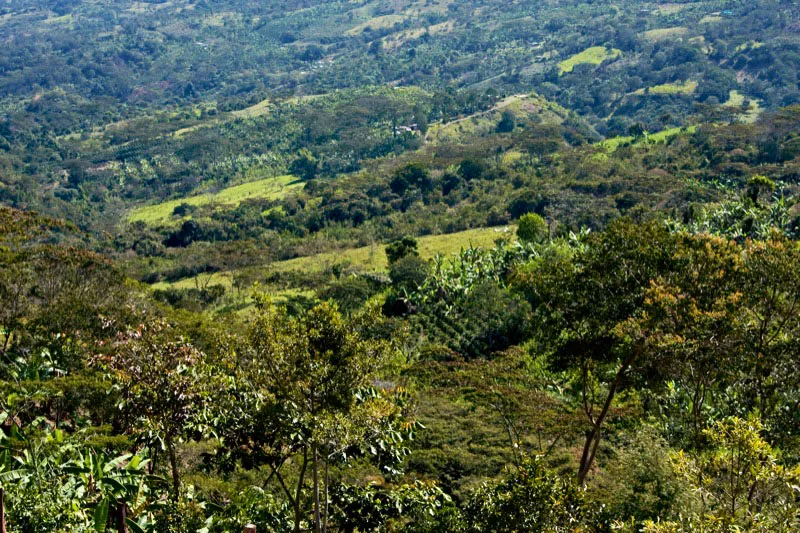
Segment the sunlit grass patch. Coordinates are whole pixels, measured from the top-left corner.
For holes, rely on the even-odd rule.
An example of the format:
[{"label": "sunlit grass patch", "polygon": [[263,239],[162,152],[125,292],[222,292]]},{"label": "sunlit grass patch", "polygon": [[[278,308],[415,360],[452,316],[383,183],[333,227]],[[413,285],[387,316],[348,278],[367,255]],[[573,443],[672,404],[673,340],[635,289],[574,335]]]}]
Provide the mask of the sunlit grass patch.
[{"label": "sunlit grass patch", "polygon": [[280,199],[290,192],[304,185],[292,175],[283,176],[263,179],[223,189],[215,193],[202,194],[164,202],[155,205],[139,207],[130,212],[128,218],[129,222],[142,221],[150,225],[157,225],[169,223],[176,207],[183,204],[198,206],[213,204],[235,206],[248,199]]},{"label": "sunlit grass patch", "polygon": [[671,38],[686,36],[689,30],[685,27],[680,26],[678,27],[662,28],[646,31],[642,34],[643,38],[652,42],[655,42]]},{"label": "sunlit grass patch", "polygon": [[739,91],[731,90],[729,94],[729,99],[722,105],[725,107],[740,107],[744,106],[747,100],[748,106],[741,120],[746,123],[751,123],[755,122],[763,111],[758,100],[756,99],[749,99]]},{"label": "sunlit grass patch", "polygon": [[639,95],[649,94],[660,95],[685,94],[693,94],[696,90],[698,86],[698,82],[694,80],[689,80],[682,82],[675,82],[658,85],[646,89],[640,89],[634,92],[634,94]]},{"label": "sunlit grass patch", "polygon": [[609,153],[612,153],[622,145],[631,144],[652,144],[665,142],[674,137],[682,133],[694,133],[696,130],[696,126],[690,126],[685,128],[678,127],[670,128],[651,134],[646,134],[638,139],[632,136],[623,136],[613,137],[594,144],[604,149]]},{"label": "sunlit grass patch", "polygon": [[595,46],[587,49],[559,63],[559,68],[560,74],[572,72],[576,65],[585,64],[599,65],[608,59],[614,59],[618,57],[623,53],[618,49],[609,49],[603,46]]}]

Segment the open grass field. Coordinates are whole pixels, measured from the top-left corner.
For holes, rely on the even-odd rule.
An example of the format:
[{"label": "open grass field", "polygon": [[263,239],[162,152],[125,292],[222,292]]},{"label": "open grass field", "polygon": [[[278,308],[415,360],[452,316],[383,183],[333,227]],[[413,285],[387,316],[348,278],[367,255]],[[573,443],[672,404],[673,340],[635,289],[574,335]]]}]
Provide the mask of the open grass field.
[{"label": "open grass field", "polygon": [[253,118],[267,114],[268,114],[272,106],[271,100],[267,99],[244,109],[234,111],[230,112],[230,115],[236,118]]},{"label": "open grass field", "polygon": [[[265,267],[265,271],[274,272],[283,272],[298,271],[308,273],[321,272],[337,264],[372,272],[386,271],[388,265],[383,243],[369,246],[319,254],[274,263]],[[472,229],[456,233],[421,237],[417,239],[420,256],[424,259],[430,259],[437,255],[453,255],[470,246],[486,248],[494,246],[496,240],[504,236],[514,237],[516,228],[510,227]],[[230,291],[234,272],[222,272],[213,274],[201,274],[200,284],[221,285]],[[171,283],[160,283],[152,285],[153,289],[179,288],[194,288],[198,283],[194,276]]]},{"label": "open grass field", "polygon": [[719,15],[710,14],[712,15],[707,15],[703,17],[700,21],[701,24],[715,24],[723,21],[723,17]]},{"label": "open grass field", "polygon": [[587,49],[564,60],[559,63],[559,70],[560,74],[570,73],[577,65],[584,64],[599,65],[608,59],[614,59],[618,57],[623,53],[618,49],[609,49],[603,46],[596,46]]},{"label": "open grass field", "polygon": [[518,119],[525,119],[529,116],[538,115],[538,120],[544,123],[560,123],[567,113],[564,108],[536,94],[521,94],[506,97],[489,110],[442,124],[432,124],[425,138],[426,142],[434,144],[457,144],[470,137],[476,137],[488,134],[494,131],[501,117],[502,111],[507,110],[512,111]]},{"label": "open grass field", "polygon": [[669,15],[677,13],[687,8],[688,4],[672,3],[667,3],[663,4],[657,4],[655,7],[659,14],[664,15]]},{"label": "open grass field", "polygon": [[215,193],[203,194],[180,199],[163,202],[155,205],[139,207],[131,211],[128,216],[128,222],[142,221],[150,225],[162,225],[170,223],[174,209],[181,204],[196,206],[215,204],[227,206],[238,206],[243,200],[254,199],[280,199],[291,191],[302,187],[303,183],[293,176],[287,175],[278,177],[267,178],[223,189]]},{"label": "open grass field", "polygon": [[403,23],[408,17],[406,15],[392,14],[375,17],[361,24],[359,24],[346,31],[345,34],[349,36],[355,36],[361,34],[368,28],[373,31],[393,27],[397,24]]},{"label": "open grass field", "polygon": [[698,86],[698,82],[693,80],[688,80],[683,82],[675,82],[658,85],[651,87],[646,91],[644,89],[640,89],[634,92],[634,94],[639,95],[649,94],[660,95],[689,94],[693,94]]},{"label": "open grass field", "polygon": [[595,144],[605,149],[608,153],[612,153],[620,146],[624,144],[631,143],[635,144],[646,143],[654,144],[655,143],[662,143],[667,141],[671,138],[682,133],[693,133],[696,129],[695,125],[687,128],[670,128],[654,133],[645,135],[638,141],[634,143],[634,137],[630,136],[623,136],[608,138]]},{"label": "open grass field", "polygon": [[[742,121],[746,123],[752,123],[756,121],[763,110],[762,109],[757,99],[749,99],[749,104],[747,110],[741,118]],[[729,99],[723,105],[726,107],[742,107],[748,99],[738,91],[732,89],[729,94]]]},{"label": "open grass field", "polygon": [[643,32],[642,37],[647,40],[652,42],[656,42],[668,39],[682,37],[688,34],[688,28],[681,26],[676,27],[660,28],[650,30]]},{"label": "open grass field", "polygon": [[[321,271],[335,264],[349,263],[352,267],[358,267],[368,271],[383,271],[387,269],[388,265],[383,245],[375,245],[336,252],[326,253],[275,263],[269,267],[274,271],[293,271],[316,272]],[[504,235],[514,235],[510,228],[504,233],[504,228],[481,228],[450,234],[425,236],[418,239],[418,244],[420,255],[423,259],[429,259],[438,254],[447,255],[452,255],[471,245],[477,247],[490,247],[494,245],[494,241]]]}]

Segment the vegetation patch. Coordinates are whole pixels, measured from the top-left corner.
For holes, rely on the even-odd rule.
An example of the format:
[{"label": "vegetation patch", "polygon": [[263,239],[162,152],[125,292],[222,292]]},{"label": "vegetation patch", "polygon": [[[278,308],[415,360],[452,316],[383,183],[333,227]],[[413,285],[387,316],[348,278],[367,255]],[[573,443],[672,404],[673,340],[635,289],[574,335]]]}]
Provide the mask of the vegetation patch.
[{"label": "vegetation patch", "polygon": [[698,86],[698,82],[694,80],[689,80],[682,82],[675,82],[662,84],[651,87],[647,89],[640,89],[634,92],[634,94],[639,95],[651,94],[660,95],[690,94],[694,93]]},{"label": "vegetation patch", "polygon": [[351,36],[359,35],[368,29],[373,31],[385,28],[391,28],[398,24],[403,23],[408,17],[404,15],[390,14],[373,18],[361,24],[355,26],[345,32],[346,35]]},{"label": "vegetation patch", "polygon": [[739,91],[731,90],[727,101],[722,105],[725,107],[743,108],[746,104],[746,108],[741,120],[746,123],[754,123],[761,114],[763,110],[758,100],[754,99],[749,99]]},{"label": "vegetation patch", "polygon": [[142,221],[150,225],[161,225],[169,223],[176,207],[185,204],[192,206],[199,206],[211,204],[216,204],[228,206],[237,206],[243,201],[250,199],[281,199],[290,192],[304,186],[295,176],[286,175],[281,177],[267,178],[223,189],[216,193],[203,194],[180,199],[163,202],[155,205],[142,207],[132,210],[128,217],[129,222]]},{"label": "vegetation patch", "polygon": [[666,39],[685,36],[689,32],[688,28],[681,26],[678,27],[662,28],[645,31],[642,35],[644,39],[654,42],[660,41]]},{"label": "vegetation patch", "polygon": [[587,49],[559,63],[559,68],[560,74],[571,73],[576,65],[584,64],[599,65],[608,60],[618,58],[623,53],[618,49],[612,49],[602,46],[596,46]]},{"label": "vegetation patch", "polygon": [[[344,264],[351,268],[369,272],[377,272],[386,271],[388,264],[383,245],[375,243],[369,246],[323,253],[273,263],[267,267],[270,272],[289,272],[318,273],[337,265]],[[478,228],[450,234],[424,236],[417,239],[420,258],[431,259],[437,255],[451,256],[468,247],[483,248],[492,248],[497,239],[514,235],[514,227],[496,227],[494,228]],[[164,289],[168,288],[179,289],[193,288],[199,285],[221,285],[230,290],[235,272],[222,272],[186,278],[172,283],[159,283],[151,286],[156,289]]]},{"label": "vegetation patch", "polygon": [[719,15],[715,15],[711,14],[713,15],[707,15],[703,17],[700,21],[701,24],[715,24],[721,22],[723,19],[723,17]]},{"label": "vegetation patch", "polygon": [[606,139],[595,144],[605,149],[608,153],[612,153],[617,150],[620,146],[626,145],[649,144],[663,143],[674,137],[683,133],[693,133],[697,130],[695,126],[691,126],[684,128],[679,127],[669,128],[652,134],[646,133],[642,137],[627,136],[620,136]]}]

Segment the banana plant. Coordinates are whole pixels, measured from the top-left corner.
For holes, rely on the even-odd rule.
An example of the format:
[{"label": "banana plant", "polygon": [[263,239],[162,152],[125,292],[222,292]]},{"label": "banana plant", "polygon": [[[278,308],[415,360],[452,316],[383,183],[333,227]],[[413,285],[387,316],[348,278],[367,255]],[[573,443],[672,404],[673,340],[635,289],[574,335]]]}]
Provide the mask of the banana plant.
[{"label": "banana plant", "polygon": [[75,494],[78,500],[93,502],[90,506],[93,527],[99,533],[105,533],[111,509],[114,505],[125,505],[127,511],[126,522],[129,529],[135,533],[147,531],[149,523],[149,513],[159,504],[150,488],[154,485],[166,485],[164,478],[147,474],[145,467],[150,461],[138,455],[126,454],[111,458],[101,452],[90,450],[85,452],[79,450],[78,457],[63,466],[63,471],[73,477]]}]

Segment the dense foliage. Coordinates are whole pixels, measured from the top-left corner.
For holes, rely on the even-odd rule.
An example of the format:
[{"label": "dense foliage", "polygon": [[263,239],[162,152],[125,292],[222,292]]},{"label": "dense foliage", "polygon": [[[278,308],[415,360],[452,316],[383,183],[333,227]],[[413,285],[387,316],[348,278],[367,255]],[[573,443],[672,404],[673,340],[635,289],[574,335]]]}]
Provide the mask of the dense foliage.
[{"label": "dense foliage", "polygon": [[9,531],[237,532],[254,523],[260,532],[707,532],[800,530],[800,272],[800,69],[800,9],[789,0],[634,1],[370,0],[60,1],[18,0],[0,8],[0,220],[0,482]]}]

